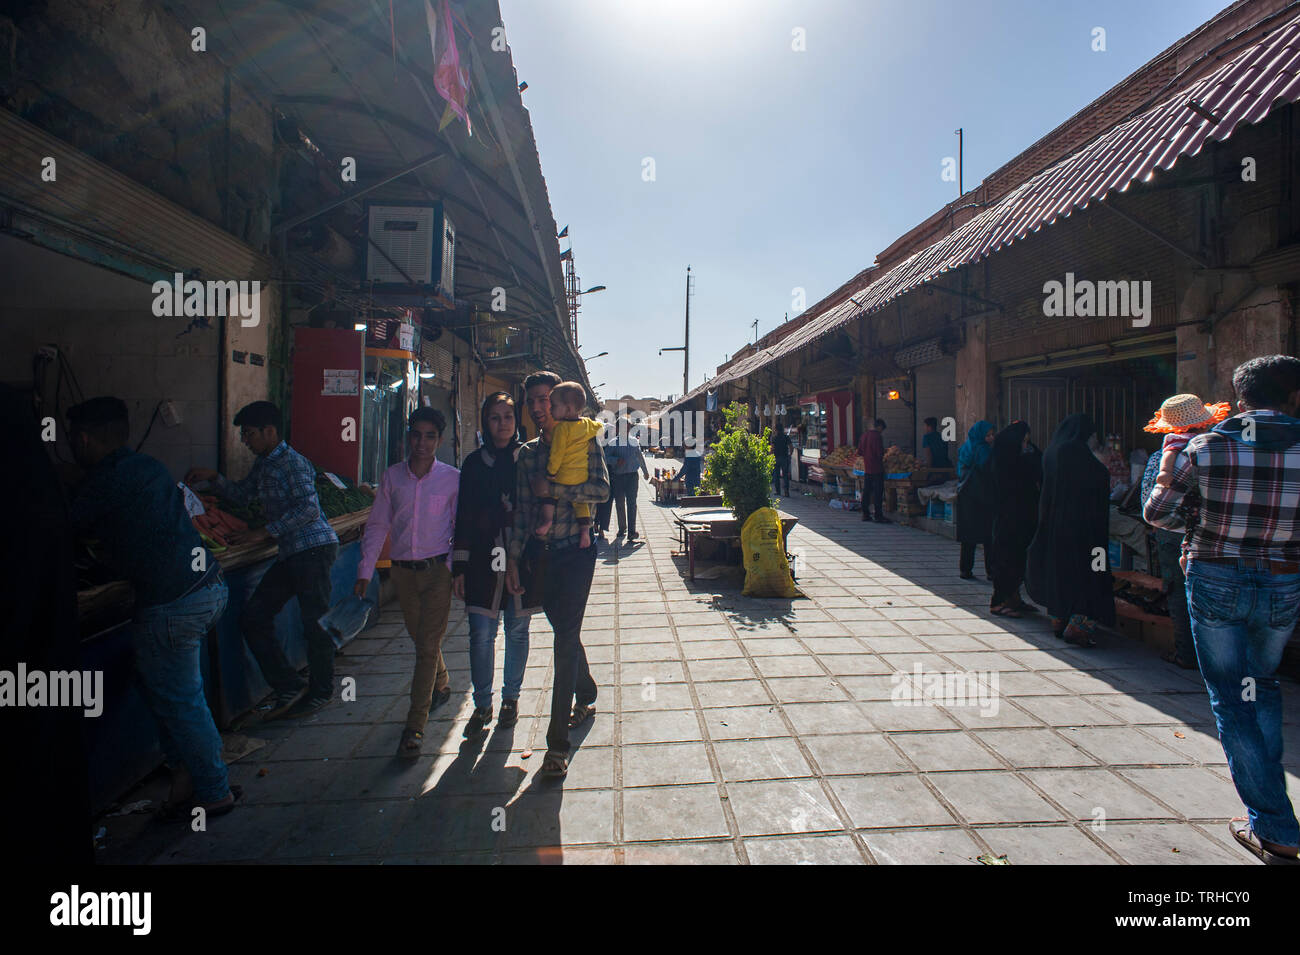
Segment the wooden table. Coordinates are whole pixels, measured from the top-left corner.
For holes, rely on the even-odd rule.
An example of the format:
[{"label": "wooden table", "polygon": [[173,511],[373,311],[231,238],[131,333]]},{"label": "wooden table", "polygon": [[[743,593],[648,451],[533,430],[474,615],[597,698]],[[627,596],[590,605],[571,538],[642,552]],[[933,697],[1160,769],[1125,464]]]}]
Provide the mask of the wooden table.
[{"label": "wooden table", "polygon": [[[679,542],[688,559],[688,580],[694,580],[695,544],[700,537],[723,542],[739,541],[741,528],[730,509],[723,507],[706,507],[702,508],[675,508],[672,513],[673,519],[679,531]],[[778,516],[781,522],[783,545],[798,522],[797,517],[778,510]]]},{"label": "wooden table", "polygon": [[686,489],[684,479],[680,477],[675,477],[671,479],[667,479],[660,477],[651,477],[650,482],[655,489],[655,503],[671,503],[684,494]]}]

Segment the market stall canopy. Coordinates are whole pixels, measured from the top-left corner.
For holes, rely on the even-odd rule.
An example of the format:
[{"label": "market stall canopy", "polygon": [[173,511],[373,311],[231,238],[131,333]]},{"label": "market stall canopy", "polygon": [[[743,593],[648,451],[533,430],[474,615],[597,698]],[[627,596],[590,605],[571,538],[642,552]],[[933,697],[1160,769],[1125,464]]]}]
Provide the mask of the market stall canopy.
[{"label": "market stall canopy", "polygon": [[[346,194],[392,178],[363,197],[375,202],[443,201],[457,231],[456,296],[488,308],[494,288],[505,288],[509,323],[532,327],[541,335],[548,363],[563,376],[589,384],[571,337],[557,233],[528,112],[524,109],[496,0],[466,0],[449,8],[463,74],[470,82],[465,106],[473,133],[455,112],[440,131],[449,104],[437,88],[431,28],[445,32],[443,2],[355,0],[225,0],[216,6],[199,0],[181,0],[171,8],[180,22],[206,25],[208,50],[229,66],[235,76],[296,125],[308,141],[296,145],[316,160],[337,194],[333,198],[285,196],[276,231],[326,214],[344,235],[355,235],[361,200],[327,209]],[[294,269],[328,281],[324,264],[293,255]],[[338,173],[345,156],[356,160],[356,183],[344,183]]]},{"label": "market stall canopy", "polygon": [[1181,157],[1196,155],[1207,143],[1227,140],[1240,125],[1261,123],[1274,109],[1300,100],[1300,17],[1296,17],[1264,38],[1246,47],[1222,67],[1174,92],[1157,105],[1113,127],[1071,155],[1022,183],[974,218],[881,276],[863,291],[799,329],[766,352],[730,368],[706,384],[710,389],[744,376],[785,355],[802,348],[855,319],[880,310],[899,297],[961,266],[973,264],[1074,212],[1172,168]]}]

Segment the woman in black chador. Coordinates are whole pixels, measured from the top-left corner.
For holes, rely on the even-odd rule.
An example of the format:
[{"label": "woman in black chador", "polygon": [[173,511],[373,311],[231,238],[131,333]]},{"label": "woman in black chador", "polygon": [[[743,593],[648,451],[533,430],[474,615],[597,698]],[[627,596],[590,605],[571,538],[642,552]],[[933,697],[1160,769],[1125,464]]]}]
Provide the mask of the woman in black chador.
[{"label": "woman in black chador", "polygon": [[1088,440],[1096,433],[1096,425],[1087,414],[1068,416],[1057,429],[1043,459],[1043,478],[1038,531],[1029,549],[1026,585],[1031,597],[1046,607],[1057,635],[1074,644],[1091,646],[1097,623],[1112,625],[1115,619],[1111,577],[1105,557],[1109,534],[1109,473],[1089,449]]},{"label": "woman in black chador", "polygon": [[1026,553],[1036,529],[1041,468],[1041,453],[1029,441],[1029,427],[1024,421],[1016,421],[1001,431],[995,439],[990,460],[992,486],[990,498],[993,512],[992,543],[989,553],[994,586],[990,607],[993,614],[1018,618],[1024,610],[1033,610],[1020,598],[1020,587],[1025,575]]}]

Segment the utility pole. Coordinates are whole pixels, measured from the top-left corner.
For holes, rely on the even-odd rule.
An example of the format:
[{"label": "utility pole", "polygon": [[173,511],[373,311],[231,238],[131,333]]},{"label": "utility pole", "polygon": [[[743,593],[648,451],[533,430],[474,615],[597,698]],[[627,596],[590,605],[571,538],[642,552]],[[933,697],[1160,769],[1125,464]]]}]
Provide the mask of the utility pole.
[{"label": "utility pole", "polygon": [[757,345],[758,339],[758,319],[756,318],[751,324],[754,329],[755,341],[755,345]]},{"label": "utility pole", "polygon": [[956,132],[959,138],[959,152],[958,161],[959,183],[959,197],[964,194],[963,165],[963,152],[964,128],[959,128]]},{"label": "utility pole", "polygon": [[689,309],[692,284],[691,268],[688,264],[687,272],[685,317],[684,364],[684,380],[683,395],[687,394],[689,390]]},{"label": "utility pole", "polygon": [[689,308],[693,279],[689,265],[688,264],[686,289],[685,324],[685,342],[683,346],[664,347],[659,350],[660,356],[665,351],[683,351],[684,355],[683,388],[683,396],[689,392]]}]

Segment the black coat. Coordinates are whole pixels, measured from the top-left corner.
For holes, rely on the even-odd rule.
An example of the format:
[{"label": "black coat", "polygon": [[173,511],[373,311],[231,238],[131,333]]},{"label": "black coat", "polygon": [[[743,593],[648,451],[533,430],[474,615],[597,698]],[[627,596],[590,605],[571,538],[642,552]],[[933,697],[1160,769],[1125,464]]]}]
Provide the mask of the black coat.
[{"label": "black coat", "polygon": [[982,464],[968,468],[958,488],[955,511],[956,539],[963,543],[990,545],[993,523],[991,458],[986,458]]},{"label": "black coat", "polygon": [[[453,574],[465,575],[465,603],[468,611],[495,615],[503,608],[503,598],[510,598],[504,589],[506,552],[516,498],[516,473],[515,462],[519,444],[513,441],[507,448],[499,450],[485,446],[471,453],[461,466],[453,555]],[[494,561],[501,569],[493,570]]]},{"label": "black coat", "polygon": [[1107,549],[1109,537],[1109,473],[1087,446],[1087,440],[1097,429],[1090,416],[1078,414],[1067,417],[1057,429],[1044,456],[1043,479],[1037,532],[1029,548],[1026,585],[1032,599],[1045,606],[1050,616],[1065,619],[1078,613],[1109,626],[1116,620],[1110,570],[1093,571],[1095,549]]}]

